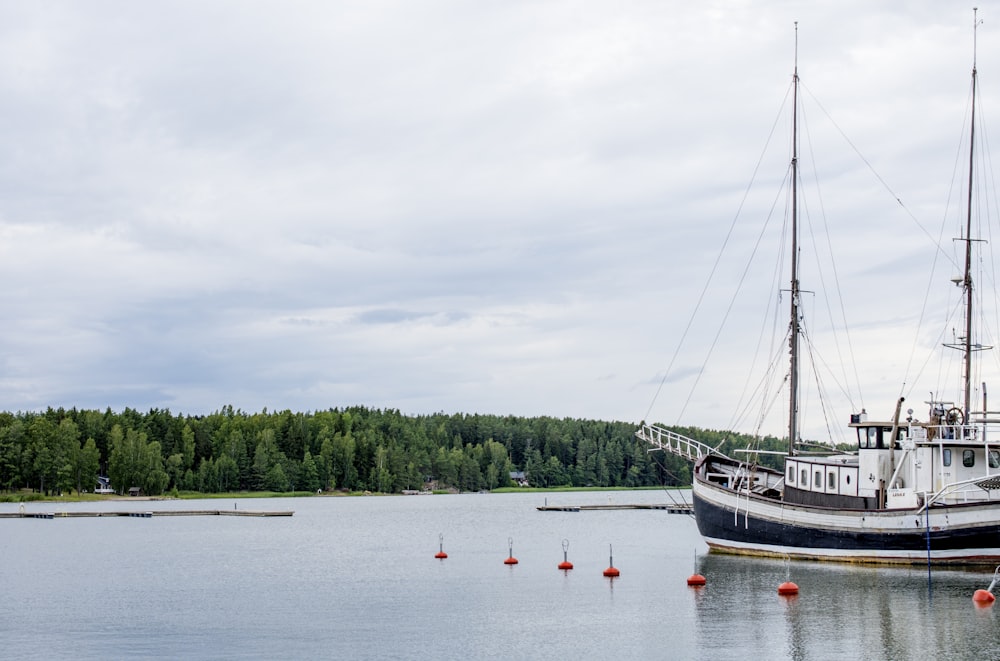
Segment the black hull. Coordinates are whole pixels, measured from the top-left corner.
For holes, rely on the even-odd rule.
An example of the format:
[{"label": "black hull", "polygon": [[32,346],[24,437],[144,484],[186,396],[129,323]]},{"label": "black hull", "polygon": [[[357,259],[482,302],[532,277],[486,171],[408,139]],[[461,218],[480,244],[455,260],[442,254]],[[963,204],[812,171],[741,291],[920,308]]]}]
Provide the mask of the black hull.
[{"label": "black hull", "polygon": [[[926,561],[928,546],[928,533],[921,520],[915,516],[913,531],[843,531],[777,522],[747,515],[745,506],[736,514],[731,510],[707,501],[695,494],[693,498],[695,516],[699,531],[716,550],[767,555],[787,555],[856,561]],[[1000,543],[1000,524],[950,530],[932,530],[930,534],[931,555],[940,555],[942,559],[963,562],[994,558]],[[865,512],[858,512],[860,518]]]}]

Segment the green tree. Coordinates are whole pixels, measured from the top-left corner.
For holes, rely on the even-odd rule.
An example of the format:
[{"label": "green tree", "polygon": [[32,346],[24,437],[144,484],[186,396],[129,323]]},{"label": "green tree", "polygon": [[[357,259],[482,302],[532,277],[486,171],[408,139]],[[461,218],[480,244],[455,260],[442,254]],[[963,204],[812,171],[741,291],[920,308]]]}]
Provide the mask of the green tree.
[{"label": "green tree", "polygon": [[198,490],[202,492],[219,492],[217,473],[215,469],[214,462],[211,458],[206,458],[201,461],[198,468],[197,479]]},{"label": "green tree", "polygon": [[123,435],[120,425],[116,425],[112,428],[110,439],[109,476],[113,486],[121,494],[134,487],[142,488],[148,493],[159,494],[166,488],[169,478],[162,467],[162,459],[159,441],[148,442],[146,434],[130,427]]},{"label": "green tree", "polygon": [[20,419],[12,419],[9,424],[0,427],[0,489],[11,490],[19,483],[22,477],[20,468],[27,437],[24,424]]},{"label": "green tree", "polygon": [[40,492],[47,494],[57,480],[57,465],[60,459],[56,446],[56,425],[48,418],[39,416],[34,419],[29,428],[29,434],[30,440],[28,449],[31,459],[31,467],[33,476],[38,482]]},{"label": "green tree", "polygon": [[87,439],[76,455],[74,465],[74,470],[78,492],[82,491],[84,484],[95,485],[97,481],[100,467],[100,455],[95,441],[92,437]]},{"label": "green tree", "polygon": [[237,462],[227,454],[224,454],[215,461],[215,469],[217,477],[217,487],[219,491],[226,492],[239,489],[240,474]]},{"label": "green tree", "polygon": [[[270,489],[271,473],[276,464],[283,458],[277,445],[274,430],[269,428],[258,433],[252,469],[254,489]],[[282,469],[282,478],[286,479],[285,473]]]},{"label": "green tree", "polygon": [[345,434],[338,432],[333,437],[332,446],[332,474],[335,482],[345,488],[352,489],[357,487],[358,474],[355,464],[356,445],[353,436],[349,431]]},{"label": "green tree", "polygon": [[82,476],[77,469],[80,458],[81,447],[79,429],[75,422],[67,417],[60,421],[53,439],[53,455],[55,463],[56,477],[56,486],[60,491],[64,490],[68,491],[74,488],[80,491]]},{"label": "green tree", "polygon": [[185,470],[191,469],[194,464],[196,444],[195,434],[190,425],[186,424],[182,427],[181,435],[182,463],[182,468]]},{"label": "green tree", "polygon": [[277,462],[268,472],[266,478],[266,489],[277,492],[283,492],[288,490],[289,482],[285,471],[281,464]]},{"label": "green tree", "polygon": [[318,468],[310,452],[307,450],[303,459],[301,471],[302,489],[313,492],[320,490],[320,480]]}]

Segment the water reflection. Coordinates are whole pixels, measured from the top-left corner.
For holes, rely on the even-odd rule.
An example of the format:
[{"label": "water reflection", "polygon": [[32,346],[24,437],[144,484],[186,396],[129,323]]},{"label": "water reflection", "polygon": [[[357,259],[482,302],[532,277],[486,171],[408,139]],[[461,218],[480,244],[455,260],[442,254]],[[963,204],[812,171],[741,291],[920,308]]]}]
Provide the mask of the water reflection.
[{"label": "water reflection", "polygon": [[[707,554],[699,561],[699,572],[705,575],[709,584],[694,596],[698,645],[705,658],[728,656],[735,649],[744,649],[749,657],[802,659],[839,658],[876,659],[953,658],[1000,658],[1000,642],[995,634],[996,616],[995,607],[977,608],[971,598],[976,588],[988,586],[991,576],[982,570],[934,570],[929,588],[926,569],[858,566],[823,563],[789,562]],[[788,579],[799,585],[800,595],[790,598],[777,595],[777,586]]]}]

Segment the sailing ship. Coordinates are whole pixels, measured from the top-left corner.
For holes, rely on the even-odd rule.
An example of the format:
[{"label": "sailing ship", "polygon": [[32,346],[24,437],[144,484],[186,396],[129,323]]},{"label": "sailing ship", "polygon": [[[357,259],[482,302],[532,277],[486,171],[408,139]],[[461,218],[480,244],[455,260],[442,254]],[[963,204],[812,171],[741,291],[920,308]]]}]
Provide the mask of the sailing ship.
[{"label": "sailing ship", "polygon": [[972,402],[973,361],[975,353],[986,348],[973,339],[973,245],[972,148],[975,144],[975,101],[977,73],[973,57],[968,209],[964,222],[964,277],[952,279],[963,290],[965,331],[949,346],[963,352],[963,388],[957,403],[932,396],[925,421],[916,419],[900,397],[889,419],[870,419],[864,411],[851,415],[849,425],[856,447],[849,452],[802,453],[798,451],[800,288],[796,257],[798,253],[797,202],[795,188],[797,161],[798,66],[797,57],[793,76],[791,254],[788,391],[788,447],[783,471],[758,465],[754,460],[732,458],[707,445],[657,425],[642,423],[635,436],[657,449],[679,455],[694,462],[692,484],[693,512],[700,532],[712,552],[865,563],[1000,564],[1000,412],[987,411],[984,383],[982,404]]}]

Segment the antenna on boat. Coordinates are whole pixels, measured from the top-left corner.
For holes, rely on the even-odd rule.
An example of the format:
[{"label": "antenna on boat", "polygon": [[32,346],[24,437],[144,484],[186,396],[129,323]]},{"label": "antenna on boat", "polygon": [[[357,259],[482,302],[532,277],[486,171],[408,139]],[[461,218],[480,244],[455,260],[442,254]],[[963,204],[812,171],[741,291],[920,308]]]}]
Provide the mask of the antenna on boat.
[{"label": "antenna on boat", "polygon": [[798,371],[799,335],[800,331],[799,320],[799,299],[800,295],[798,275],[798,213],[797,192],[798,170],[797,164],[798,156],[798,142],[797,125],[798,109],[797,100],[799,80],[797,68],[798,50],[798,22],[795,21],[795,40],[793,86],[793,124],[791,174],[792,183],[791,236],[791,280],[790,331],[789,348],[790,352],[789,401],[789,456],[796,455],[799,375]]}]

